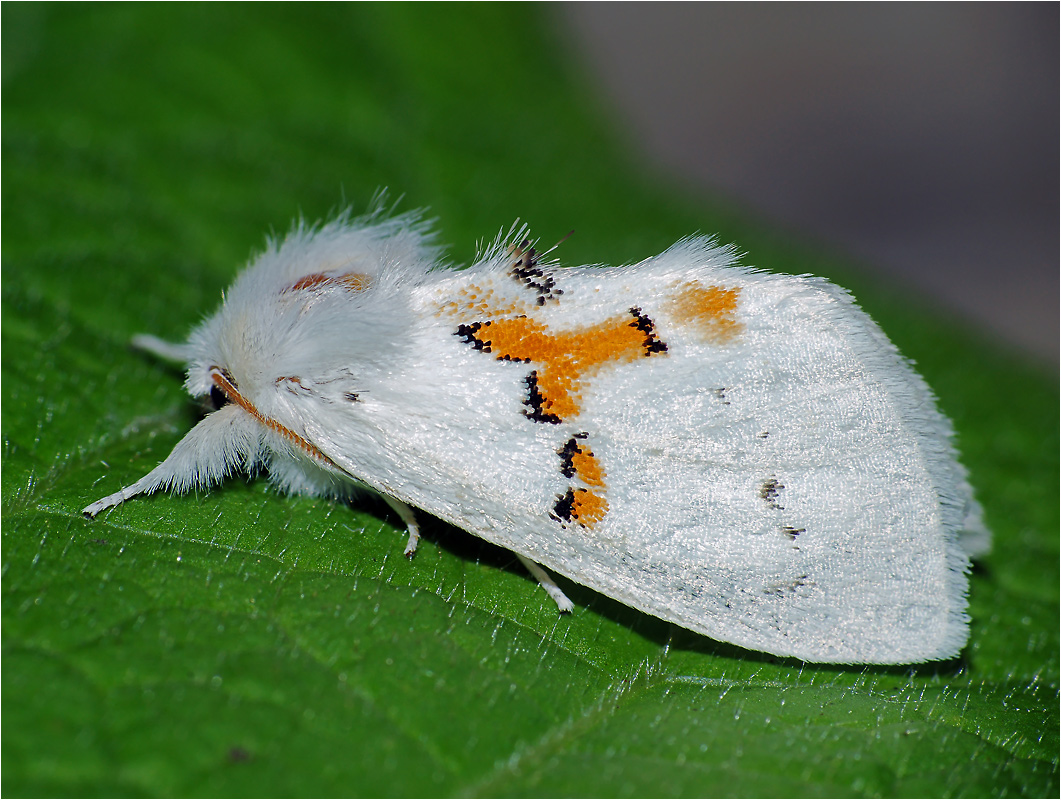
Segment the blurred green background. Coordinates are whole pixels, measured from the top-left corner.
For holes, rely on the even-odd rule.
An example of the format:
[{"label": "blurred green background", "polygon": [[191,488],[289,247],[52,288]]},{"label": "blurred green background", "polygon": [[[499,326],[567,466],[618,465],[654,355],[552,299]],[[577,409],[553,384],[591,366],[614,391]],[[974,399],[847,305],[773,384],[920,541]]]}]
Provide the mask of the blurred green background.
[{"label": "blurred green background", "polygon": [[[778,234],[713,198],[684,194],[645,171],[535,5],[12,5],[3,8],[2,510],[3,754],[4,795],[479,795],[1056,796],[1058,792],[1058,395],[1055,380],[896,287],[874,285],[837,255]],[[698,229],[740,244],[748,263],[779,271],[823,274],[848,287],[924,374],[952,418],[997,545],[971,578],[972,641],[958,661],[911,668],[814,667],[714,643],[565,583],[578,608],[562,620],[510,555],[430,519],[416,560],[403,560],[400,524],[380,502],[347,506],[276,496],[261,482],[234,481],[208,495],[143,499],[88,523],[78,510],[157,464],[197,418],[177,375],[126,346],[136,331],[179,339],[209,310],[249,255],[298,216],[317,219],[347,204],[362,209],[379,186],[404,197],[402,208],[428,207],[457,262],[519,216],[546,242],[577,229],[560,251],[566,264],[641,260]]]}]

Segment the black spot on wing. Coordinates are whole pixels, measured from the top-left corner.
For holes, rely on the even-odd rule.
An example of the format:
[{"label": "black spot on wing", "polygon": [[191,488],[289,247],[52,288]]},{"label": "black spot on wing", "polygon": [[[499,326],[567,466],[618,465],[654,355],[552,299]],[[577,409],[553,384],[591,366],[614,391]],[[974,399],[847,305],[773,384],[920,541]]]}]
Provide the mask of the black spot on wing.
[{"label": "black spot on wing", "polygon": [[570,479],[574,477],[577,471],[574,464],[574,457],[582,451],[577,440],[588,438],[588,433],[584,432],[580,432],[573,435],[557,453],[561,458],[561,474]]},{"label": "black spot on wing", "polygon": [[488,353],[490,352],[490,341],[481,337],[480,332],[484,327],[488,327],[489,323],[474,322],[469,324],[460,324],[454,334],[461,337],[462,341],[473,346],[474,349]]},{"label": "black spot on wing", "polygon": [[657,335],[654,322],[637,307],[633,307],[628,310],[634,316],[634,321],[628,324],[645,334],[645,340],[642,346],[645,351],[645,355],[649,356],[658,353],[667,352],[668,347]]},{"label": "black spot on wing", "polygon": [[557,495],[557,501],[550,515],[552,518],[563,523],[571,523],[573,518],[575,501],[574,489],[569,487],[565,495]]},{"label": "black spot on wing", "polygon": [[809,579],[808,575],[804,574],[791,581],[772,585],[763,589],[763,594],[770,596],[781,597],[794,595],[798,593],[801,588],[814,586],[813,582]]},{"label": "black spot on wing", "polygon": [[538,253],[531,245],[530,240],[525,239],[519,246],[516,251],[518,257],[508,273],[522,285],[533,292],[536,296],[536,303],[542,307],[547,301],[557,302],[563,290],[557,288],[552,273],[541,268],[538,263]]},{"label": "black spot on wing", "polygon": [[778,501],[779,492],[786,487],[774,476],[771,476],[760,485],[759,496],[769,507],[778,510],[783,510],[783,506]]},{"label": "black spot on wing", "polygon": [[538,373],[534,369],[524,380],[527,386],[527,396],[524,402],[527,407],[523,414],[533,421],[552,424],[560,424],[562,421],[560,417],[548,411],[546,398],[542,394],[538,382]]}]

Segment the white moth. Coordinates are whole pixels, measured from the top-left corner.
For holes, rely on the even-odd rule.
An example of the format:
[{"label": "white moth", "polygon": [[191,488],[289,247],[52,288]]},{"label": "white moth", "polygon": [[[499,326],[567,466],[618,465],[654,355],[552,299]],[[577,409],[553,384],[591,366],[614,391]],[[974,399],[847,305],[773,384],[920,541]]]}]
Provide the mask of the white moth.
[{"label": "white moth", "polygon": [[414,507],[515,552],[563,611],[573,606],[543,567],[642,611],[736,646],[817,662],[910,663],[956,656],[967,640],[966,594],[969,557],[987,549],[989,536],[951,441],[953,431],[924,382],[846,292],[820,278],[775,275],[736,265],[735,252],[703,238],[685,239],[657,257],[620,268],[564,268],[542,261],[521,232],[496,242],[467,270],[441,269],[431,235],[415,214],[386,218],[379,212],[355,220],[343,216],[322,227],[297,226],[281,243],[271,242],[224,296],[222,307],[179,346],[141,335],[135,343],[157,355],[187,363],[187,390],[218,405],[181,440],[167,459],[140,480],[84,509],[91,517],[138,494],[210,486],[235,471],[265,469],[281,491],[344,498],[365,487],[385,497],[408,527],[410,556],[419,539]]}]

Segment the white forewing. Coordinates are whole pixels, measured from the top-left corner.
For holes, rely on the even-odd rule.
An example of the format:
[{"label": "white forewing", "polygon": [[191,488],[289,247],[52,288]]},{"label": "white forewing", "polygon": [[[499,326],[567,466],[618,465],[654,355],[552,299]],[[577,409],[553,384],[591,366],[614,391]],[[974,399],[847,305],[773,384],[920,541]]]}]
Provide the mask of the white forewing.
[{"label": "white forewing", "polygon": [[[819,279],[778,276],[723,265],[728,254],[693,240],[657,258],[626,269],[546,269],[555,293],[541,307],[511,275],[507,259],[493,258],[464,272],[444,274],[412,291],[413,347],[387,394],[348,409],[358,423],[333,426],[331,458],[376,487],[617,599],[716,638],[756,649],[818,661],[908,662],[954,655],[966,640],[966,559],[956,537],[973,502],[949,441],[951,432],[923,382],[844,292]],[[651,322],[654,338],[667,349],[618,354],[624,346],[579,360],[578,342],[588,347],[637,320],[633,310]],[[557,415],[531,405],[528,375],[538,374],[538,393],[548,396],[544,371],[566,370],[579,402]],[[568,442],[589,453],[604,477],[595,484],[563,473]],[[570,489],[600,503],[580,518],[557,509]],[[515,329],[497,338],[501,320]],[[710,306],[730,296],[734,308]],[[695,292],[683,306],[681,291]]]},{"label": "white forewing", "polygon": [[767,274],[733,265],[733,253],[700,238],[686,241],[653,259],[625,268],[561,268],[540,264],[529,244],[495,246],[469,270],[429,270],[438,256],[411,218],[368,225],[341,221],[316,232],[302,228],[240,277],[219,312],[192,335],[188,388],[197,395],[217,387],[263,429],[273,478],[287,490],[338,495],[355,482],[415,506],[636,608],[724,641],[812,661],[903,663],[954,656],[966,641],[966,554],[959,539],[963,530],[986,536],[945,420],[926,385],[845,292],[820,279]]}]

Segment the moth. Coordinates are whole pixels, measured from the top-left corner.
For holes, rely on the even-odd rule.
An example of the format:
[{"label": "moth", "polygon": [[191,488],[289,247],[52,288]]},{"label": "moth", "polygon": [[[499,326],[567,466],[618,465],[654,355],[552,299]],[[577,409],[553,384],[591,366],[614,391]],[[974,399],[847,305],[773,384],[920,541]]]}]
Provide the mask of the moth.
[{"label": "moth", "polygon": [[551,575],[558,574],[628,605],[722,642],[812,662],[910,663],[955,657],[968,639],[967,578],[970,557],[986,550],[990,537],[952,442],[953,432],[924,381],[845,291],[818,277],[773,274],[738,265],[735,251],[700,236],[682,240],[660,255],[621,268],[562,267],[537,252],[522,229],[498,238],[465,270],[444,266],[430,229],[416,213],[389,217],[378,210],[358,219],[345,214],[323,225],[298,224],[282,241],[270,241],[225,294],[220,308],[179,345],[139,335],[138,347],[186,365],[188,393],[215,406],[147,476],[83,509],[89,518],[139,494],[210,487],[233,473],[264,471],[281,492],[348,499],[363,489],[383,496],[408,527],[407,555],[416,552],[418,509],[514,552],[564,612],[574,607]]}]

